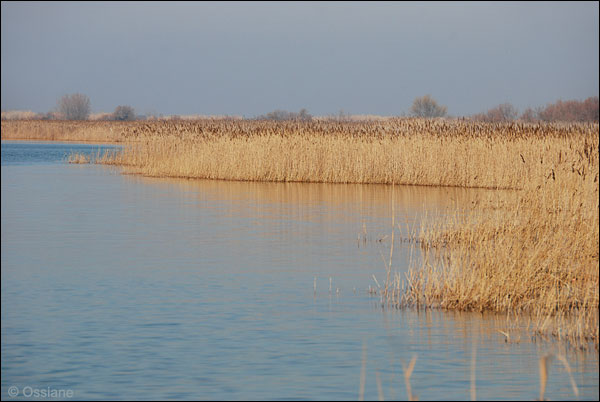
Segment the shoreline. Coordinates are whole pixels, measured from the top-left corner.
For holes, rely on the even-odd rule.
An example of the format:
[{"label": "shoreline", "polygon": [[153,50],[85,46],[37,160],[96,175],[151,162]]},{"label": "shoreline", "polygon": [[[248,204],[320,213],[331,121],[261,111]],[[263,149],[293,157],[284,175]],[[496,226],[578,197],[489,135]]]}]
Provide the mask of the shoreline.
[{"label": "shoreline", "polygon": [[50,143],[64,143],[68,144],[72,143],[76,144],[103,145],[126,145],[132,142],[126,142],[114,141],[110,142],[106,141],[105,142],[89,140],[64,140],[60,139],[54,140],[39,139],[27,138],[12,138],[8,139],[0,138],[1,141],[14,142],[27,142]]}]

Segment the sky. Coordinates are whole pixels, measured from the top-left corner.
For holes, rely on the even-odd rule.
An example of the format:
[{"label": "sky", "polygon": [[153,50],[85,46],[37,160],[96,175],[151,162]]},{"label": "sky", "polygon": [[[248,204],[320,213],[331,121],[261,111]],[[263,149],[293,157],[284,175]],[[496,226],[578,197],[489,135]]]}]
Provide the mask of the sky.
[{"label": "sky", "polygon": [[521,111],[557,101],[599,96],[599,13],[597,2],[284,2],[9,2],[1,2],[1,110],[30,110],[43,113],[54,109],[60,96],[80,92],[90,97],[92,113],[111,112],[119,105],[132,105],[138,114],[183,114],[255,116],[278,109],[296,112],[305,107],[313,116],[339,113],[389,115],[408,114],[414,98],[429,94],[453,116],[468,116],[508,102]]}]

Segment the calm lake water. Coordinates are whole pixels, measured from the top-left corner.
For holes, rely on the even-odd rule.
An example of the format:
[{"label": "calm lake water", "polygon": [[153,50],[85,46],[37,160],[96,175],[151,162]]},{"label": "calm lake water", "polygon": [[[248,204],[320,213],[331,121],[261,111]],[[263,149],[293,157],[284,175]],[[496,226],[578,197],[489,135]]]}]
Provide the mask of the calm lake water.
[{"label": "calm lake water", "polygon": [[[1,400],[56,396],[60,399],[281,399],[358,400],[365,354],[364,399],[407,399],[402,367],[417,355],[411,381],[412,390],[420,399],[469,400],[474,361],[477,399],[533,399],[539,396],[539,358],[549,353],[566,355],[582,400],[599,400],[598,352],[563,351],[560,344],[525,339],[509,345],[498,331],[507,329],[506,317],[383,309],[367,288],[385,280],[384,260],[390,256],[391,186],[235,182],[158,179],[124,175],[116,168],[92,165],[70,165],[64,160],[71,151],[96,153],[100,146],[57,143],[2,142],[1,166]],[[454,203],[469,203],[483,191],[410,187],[396,187],[394,194],[395,223],[417,227],[423,214],[436,215]],[[551,364],[546,396],[555,400],[576,400],[568,372],[556,358]],[[419,259],[419,250],[396,241],[393,264],[395,270],[406,270],[410,259]]]}]

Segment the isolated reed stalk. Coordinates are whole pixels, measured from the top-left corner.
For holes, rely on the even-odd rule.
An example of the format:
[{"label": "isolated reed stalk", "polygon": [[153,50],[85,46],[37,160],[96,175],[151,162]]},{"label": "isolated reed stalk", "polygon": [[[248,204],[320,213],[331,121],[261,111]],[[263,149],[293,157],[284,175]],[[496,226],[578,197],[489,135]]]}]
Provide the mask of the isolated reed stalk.
[{"label": "isolated reed stalk", "polygon": [[364,393],[366,381],[366,367],[367,351],[367,347],[365,342],[363,342],[362,352],[361,365],[360,379],[359,388],[359,401],[364,401]]},{"label": "isolated reed stalk", "polygon": [[[392,225],[391,242],[389,260],[387,265],[387,269],[385,287],[383,298],[390,299],[390,295],[388,287],[391,285],[392,262],[394,247],[395,220],[395,209],[394,204],[395,206],[394,193],[395,187],[392,183],[391,206],[392,204]],[[396,301],[392,293],[391,300]]]},{"label": "isolated reed stalk", "polygon": [[476,340],[472,343],[471,366],[470,391],[471,401],[475,401],[477,400],[476,393],[476,364],[477,344],[477,340]]},{"label": "isolated reed stalk", "polygon": [[544,395],[545,397],[545,392],[548,376],[549,364],[552,359],[552,355],[547,355],[539,358],[540,381],[540,392],[538,400],[543,401],[545,400]]},{"label": "isolated reed stalk", "polygon": [[381,401],[385,401],[385,399],[383,391],[382,384],[379,371],[377,370],[375,374],[376,374],[376,382],[378,393],[378,400]]},{"label": "isolated reed stalk", "polygon": [[567,372],[569,376],[572,387],[574,394],[577,399],[579,398],[579,391],[576,383],[574,377],[573,377],[571,368],[565,356],[560,354],[556,356],[561,362],[567,371]]},{"label": "isolated reed stalk", "polygon": [[410,378],[412,374],[417,358],[417,355],[413,355],[409,364],[408,367],[405,367],[403,362],[402,365],[404,374],[405,384],[407,392],[407,396],[409,401],[414,401],[418,400],[417,396],[413,395],[411,386],[410,382]]}]

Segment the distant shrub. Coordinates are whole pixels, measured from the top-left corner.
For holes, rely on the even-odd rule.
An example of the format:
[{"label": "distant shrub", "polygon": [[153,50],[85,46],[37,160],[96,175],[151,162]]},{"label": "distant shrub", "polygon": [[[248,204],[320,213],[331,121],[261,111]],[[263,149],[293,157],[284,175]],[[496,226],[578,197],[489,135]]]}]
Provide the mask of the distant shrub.
[{"label": "distant shrub", "polygon": [[146,115],[140,115],[136,116],[136,120],[159,121],[190,121],[211,120],[215,121],[224,120],[234,121],[235,120],[244,120],[243,116],[235,115],[203,115],[199,114],[181,115],[173,115],[151,114]]},{"label": "distant shrub", "polygon": [[472,116],[472,120],[495,123],[502,122],[507,122],[515,120],[518,116],[518,110],[514,106],[509,103],[504,103],[493,108],[484,113],[480,113]]},{"label": "distant shrub", "polygon": [[501,122],[512,121],[518,119],[524,122],[597,122],[599,119],[599,106],[598,97],[591,97],[583,101],[573,100],[565,101],[560,100],[545,107],[539,107],[534,109],[530,107],[524,110],[520,117],[517,110],[509,103],[503,104],[491,109],[484,113],[481,113],[471,116],[471,120],[490,122]]},{"label": "distant shrub", "polygon": [[33,112],[29,110],[12,110],[8,111],[1,111],[1,120],[25,120],[42,119],[44,115]]},{"label": "distant shrub", "polygon": [[411,108],[411,112],[414,116],[418,117],[429,118],[444,117],[447,112],[447,108],[444,106],[438,105],[436,100],[429,95],[424,95],[426,96],[416,98],[413,103]]},{"label": "distant shrub", "polygon": [[539,114],[542,109],[540,108],[535,109],[535,110],[529,107],[522,113],[519,119],[524,122],[532,123],[540,120],[539,118]]},{"label": "distant shrub", "polygon": [[281,110],[275,110],[265,115],[258,116],[256,119],[259,120],[271,120],[280,121],[293,120],[308,121],[312,120],[312,115],[309,114],[307,110],[303,108],[298,113]]},{"label": "distant shrub", "polygon": [[61,117],[57,112],[53,111],[49,111],[41,116],[41,119],[44,120],[57,120],[61,118]]},{"label": "distant shrub", "polygon": [[550,122],[560,121],[571,122],[593,122],[599,120],[599,101],[598,97],[590,97],[583,101],[572,100],[564,101],[560,100],[553,104],[549,104],[543,109],[539,111],[538,118],[543,121]]},{"label": "distant shrub", "polygon": [[117,106],[114,111],[112,116],[113,120],[122,121],[130,121],[135,120],[136,117],[134,108],[130,106],[125,105],[123,106]]},{"label": "distant shrub", "polygon": [[113,113],[93,113],[89,115],[88,119],[92,121],[108,121],[113,120]]}]

